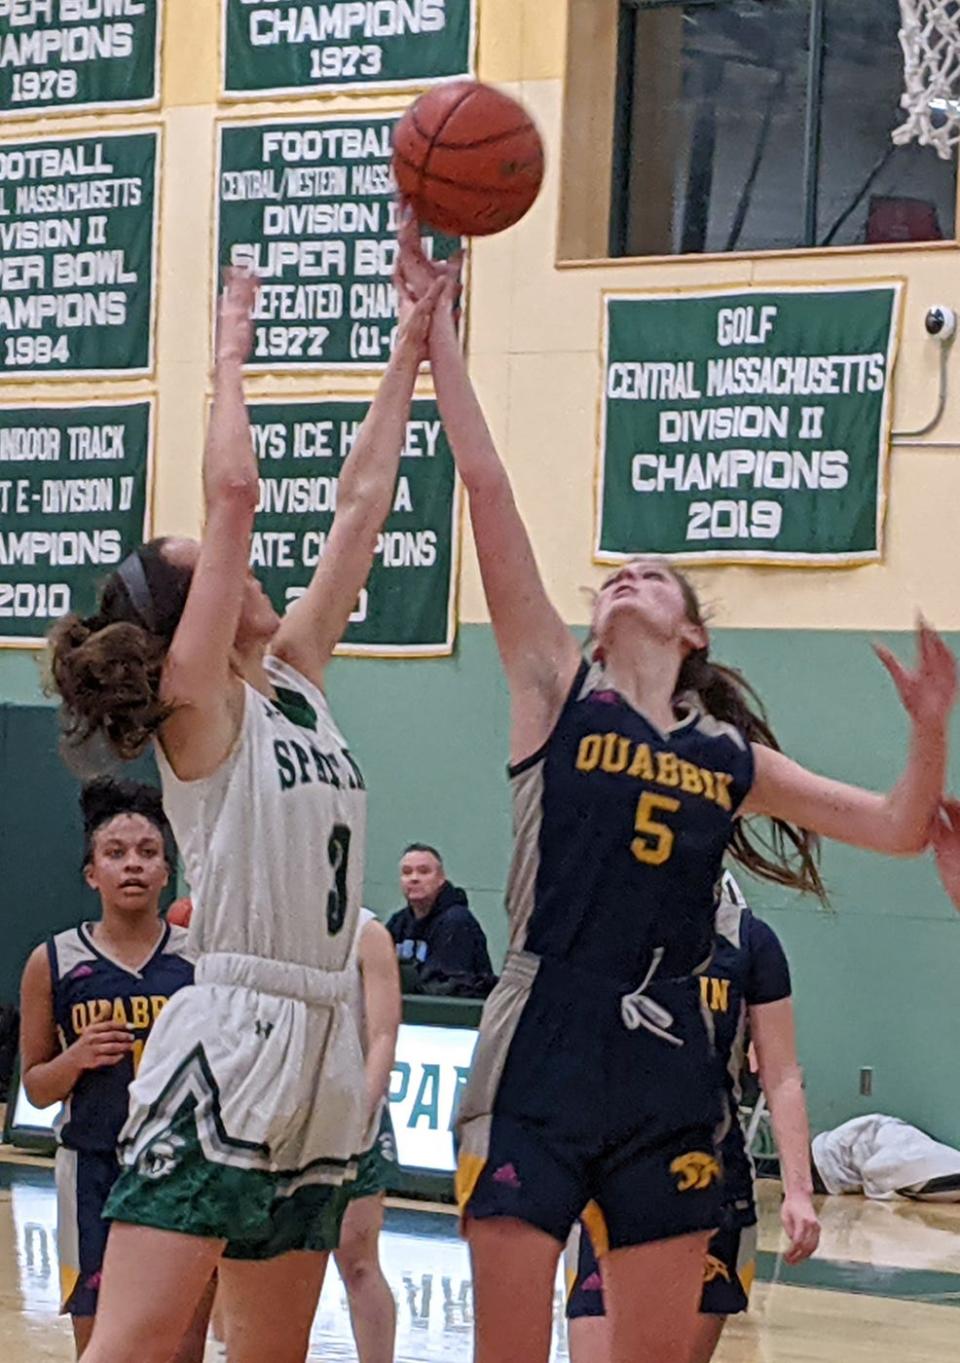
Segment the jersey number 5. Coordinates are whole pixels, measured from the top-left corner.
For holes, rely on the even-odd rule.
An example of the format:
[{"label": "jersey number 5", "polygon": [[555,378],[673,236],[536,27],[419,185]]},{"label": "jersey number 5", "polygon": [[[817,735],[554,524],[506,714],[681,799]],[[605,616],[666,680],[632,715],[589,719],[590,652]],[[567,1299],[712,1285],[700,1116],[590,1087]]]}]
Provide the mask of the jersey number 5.
[{"label": "jersey number 5", "polygon": [[664,864],[672,854],[675,838],[673,830],[667,825],[653,817],[656,813],[675,813],[681,808],[680,801],[675,798],[644,792],[638,803],[635,821],[635,828],[638,836],[632,840],[631,849],[637,860],[645,864],[656,866]]},{"label": "jersey number 5", "polygon": [[334,876],[333,885],[328,895],[327,906],[327,926],[330,936],[336,936],[343,927],[346,916],[348,900],[348,887],[347,882],[349,853],[351,834],[349,827],[342,825],[334,825],[328,844],[328,857]]}]

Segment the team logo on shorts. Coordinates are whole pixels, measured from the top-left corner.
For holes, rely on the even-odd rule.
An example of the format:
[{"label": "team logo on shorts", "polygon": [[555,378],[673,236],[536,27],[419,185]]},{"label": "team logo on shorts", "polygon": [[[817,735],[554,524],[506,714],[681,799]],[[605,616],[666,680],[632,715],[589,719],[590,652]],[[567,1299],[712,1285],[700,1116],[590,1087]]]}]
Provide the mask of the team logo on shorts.
[{"label": "team logo on shorts", "polygon": [[385,1161],[396,1165],[398,1158],[396,1146],[392,1131],[388,1130],[384,1130],[379,1135],[377,1139],[381,1158]]},{"label": "team logo on shorts", "polygon": [[730,1271],[726,1264],[721,1259],[707,1253],[704,1274],[704,1283],[708,1284],[722,1277],[728,1284],[732,1282]]},{"label": "team logo on shorts", "polygon": [[677,1176],[677,1187],[680,1192],[708,1189],[713,1181],[721,1176],[720,1164],[712,1154],[694,1151],[677,1157],[670,1165],[670,1172]]},{"label": "team logo on shorts", "polygon": [[158,1137],[147,1146],[141,1154],[137,1163],[138,1173],[144,1178],[156,1180],[169,1176],[178,1165],[181,1152],[186,1145],[186,1141],[181,1137],[169,1133]]}]

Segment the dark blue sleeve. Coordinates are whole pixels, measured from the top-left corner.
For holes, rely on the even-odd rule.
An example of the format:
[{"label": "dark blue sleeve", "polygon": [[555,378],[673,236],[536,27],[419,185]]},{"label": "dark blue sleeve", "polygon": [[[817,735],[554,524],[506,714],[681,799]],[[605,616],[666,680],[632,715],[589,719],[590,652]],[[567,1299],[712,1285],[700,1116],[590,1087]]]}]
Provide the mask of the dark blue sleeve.
[{"label": "dark blue sleeve", "polygon": [[750,915],[748,922],[748,933],[747,942],[749,961],[744,996],[747,1007],[780,1001],[790,997],[792,992],[789,965],[782,944],[774,931],[764,922]]},{"label": "dark blue sleeve", "polygon": [[493,974],[484,933],[478,922],[469,911],[447,913],[432,943],[429,961],[431,966],[449,976],[460,975],[480,975]]},{"label": "dark blue sleeve", "polygon": [[478,975],[492,975],[493,971],[486,938],[484,931],[476,919],[471,919],[474,935],[474,973]]}]

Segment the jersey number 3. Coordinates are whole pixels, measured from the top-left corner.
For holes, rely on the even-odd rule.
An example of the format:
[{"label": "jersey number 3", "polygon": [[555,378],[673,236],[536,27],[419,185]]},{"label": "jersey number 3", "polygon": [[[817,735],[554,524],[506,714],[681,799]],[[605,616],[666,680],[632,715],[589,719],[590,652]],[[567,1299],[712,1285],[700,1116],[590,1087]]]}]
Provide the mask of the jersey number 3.
[{"label": "jersey number 3", "polygon": [[645,864],[656,866],[664,864],[670,857],[674,848],[675,835],[671,827],[653,817],[659,813],[676,813],[681,807],[679,799],[645,792],[638,803],[635,821],[635,828],[638,835],[632,840],[631,849],[636,859]]},{"label": "jersey number 3", "polygon": [[327,900],[327,928],[331,937],[337,935],[344,926],[348,903],[348,864],[351,835],[350,827],[338,824],[333,827],[328,844],[328,855],[334,878]]}]

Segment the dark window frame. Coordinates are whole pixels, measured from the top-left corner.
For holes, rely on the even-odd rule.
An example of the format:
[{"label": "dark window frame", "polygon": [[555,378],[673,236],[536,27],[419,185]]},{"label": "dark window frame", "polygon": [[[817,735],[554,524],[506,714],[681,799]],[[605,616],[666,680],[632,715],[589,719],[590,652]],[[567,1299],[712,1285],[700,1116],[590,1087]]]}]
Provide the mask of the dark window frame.
[{"label": "dark window frame", "polygon": [[[667,8],[718,7],[728,0],[618,0],[617,58],[608,243],[608,259],[631,259],[628,249],[631,163],[631,135],[634,73],[636,57],[636,16],[641,12]],[[825,17],[828,0],[809,0],[808,51],[804,115],[803,162],[802,240],[794,246],[768,248],[775,254],[851,248],[832,246],[832,240],[873,179],[872,173],[844,215],[830,226],[822,241],[817,239],[819,176],[822,136],[822,103],[824,68],[827,52],[825,37]],[[766,248],[702,253],[679,251],[657,255],[661,259],[700,258],[704,255],[761,255]],[[941,242],[883,243],[881,249],[954,245],[960,240],[960,213],[953,236]],[[960,197],[960,171],[956,186]]]}]

